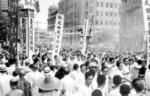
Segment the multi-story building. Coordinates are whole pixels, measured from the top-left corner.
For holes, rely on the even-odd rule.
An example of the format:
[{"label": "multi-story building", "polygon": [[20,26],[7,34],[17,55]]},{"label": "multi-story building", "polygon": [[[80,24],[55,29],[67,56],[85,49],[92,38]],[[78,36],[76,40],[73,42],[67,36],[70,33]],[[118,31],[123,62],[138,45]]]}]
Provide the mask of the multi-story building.
[{"label": "multi-story building", "polygon": [[[73,41],[73,43],[75,43],[79,42],[79,38],[80,36],[78,31],[77,30],[81,28],[83,29],[84,18],[89,20],[89,31],[91,28],[93,32],[97,31],[98,32],[102,32],[109,31],[118,34],[120,27],[119,28],[120,22],[120,17],[118,13],[121,2],[121,0],[60,0],[59,4],[60,12],[61,13],[65,15],[64,29],[64,33],[69,34],[73,34],[68,36],[70,37],[69,41]],[[92,23],[92,27],[91,25]]]},{"label": "multi-story building", "polygon": [[7,12],[8,12],[9,7],[8,4],[9,6],[8,1],[10,0],[0,0],[0,12],[6,13]]},{"label": "multi-story building", "polygon": [[49,32],[53,32],[55,27],[56,16],[58,12],[58,7],[54,5],[53,5],[49,7],[48,12],[48,20],[47,18],[48,24],[48,29],[47,27],[48,31]]},{"label": "multi-story building", "polygon": [[120,39],[120,48],[123,50],[127,50],[134,51],[143,49],[145,45],[144,40],[144,21],[143,16],[142,3],[141,1],[143,0],[122,0],[122,5],[120,9],[121,20],[121,24]]}]

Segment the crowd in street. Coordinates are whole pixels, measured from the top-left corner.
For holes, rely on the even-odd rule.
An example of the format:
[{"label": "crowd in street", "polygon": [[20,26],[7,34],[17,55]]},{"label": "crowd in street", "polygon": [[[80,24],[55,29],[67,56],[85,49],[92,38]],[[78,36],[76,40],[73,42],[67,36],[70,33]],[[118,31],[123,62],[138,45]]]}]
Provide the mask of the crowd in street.
[{"label": "crowd in street", "polygon": [[124,53],[125,52],[113,52],[109,51],[105,52],[100,52],[96,54],[87,51],[84,55],[79,50],[75,50],[68,48],[61,50],[60,55],[55,55],[53,60],[52,53],[47,50],[40,50],[35,53],[32,58],[28,58],[25,54],[20,54],[18,58],[13,58],[9,56],[6,52],[1,52],[0,57],[0,96],[150,96],[150,65],[147,64],[147,57],[145,52]]}]

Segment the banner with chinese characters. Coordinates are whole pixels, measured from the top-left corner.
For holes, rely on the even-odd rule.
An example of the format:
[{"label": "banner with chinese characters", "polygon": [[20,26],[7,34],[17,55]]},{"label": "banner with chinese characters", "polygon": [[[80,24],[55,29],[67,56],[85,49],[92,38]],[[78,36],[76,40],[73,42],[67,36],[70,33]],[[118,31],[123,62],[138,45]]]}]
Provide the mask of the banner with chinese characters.
[{"label": "banner with chinese characters", "polygon": [[20,44],[20,49],[21,53],[23,53],[27,55],[28,56],[29,49],[28,44],[28,23],[29,25],[28,18],[28,13],[25,9],[23,13],[22,11],[20,14],[20,30],[19,34]]},{"label": "banner with chinese characters", "polygon": [[83,33],[83,41],[82,50],[82,54],[85,54],[87,44],[87,40],[88,28],[88,20],[84,20],[84,24]]},{"label": "banner with chinese characters", "polygon": [[34,29],[34,10],[32,9],[21,9],[19,13],[20,23],[20,28],[19,37],[18,37],[20,40],[20,51],[21,53],[25,53],[26,55],[27,56],[31,58],[34,53],[34,34],[35,36],[34,32],[35,34]]},{"label": "banner with chinese characters", "polygon": [[29,57],[31,58],[34,53],[34,48],[35,50],[34,45],[35,45],[34,40],[35,35],[34,28],[34,10],[30,9],[29,12],[29,17],[28,15],[29,19],[28,17],[29,21],[29,37],[28,35],[29,39]]},{"label": "banner with chinese characters", "polygon": [[53,56],[58,55],[59,55],[59,54],[61,47],[62,40],[63,28],[64,19],[64,15],[60,14],[57,14],[56,17],[55,27],[54,32],[54,38],[53,51]]},{"label": "banner with chinese characters", "polygon": [[150,61],[150,0],[142,0],[143,14],[145,27],[145,31],[147,35],[147,42],[146,40],[147,44],[147,67],[149,65]]}]

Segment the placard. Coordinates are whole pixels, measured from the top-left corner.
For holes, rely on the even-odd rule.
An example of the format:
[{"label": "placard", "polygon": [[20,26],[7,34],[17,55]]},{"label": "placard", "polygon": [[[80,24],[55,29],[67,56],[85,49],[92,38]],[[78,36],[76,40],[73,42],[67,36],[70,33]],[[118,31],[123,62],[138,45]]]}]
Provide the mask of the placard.
[{"label": "placard", "polygon": [[88,20],[84,20],[84,24],[83,35],[83,41],[82,50],[82,54],[85,54],[87,44],[87,40],[88,28],[88,22],[89,24]]},{"label": "placard", "polygon": [[53,51],[53,56],[58,55],[59,55],[60,49],[61,49],[62,37],[63,31],[64,19],[64,15],[62,14],[57,14],[56,17],[55,27],[54,34],[54,38]]}]

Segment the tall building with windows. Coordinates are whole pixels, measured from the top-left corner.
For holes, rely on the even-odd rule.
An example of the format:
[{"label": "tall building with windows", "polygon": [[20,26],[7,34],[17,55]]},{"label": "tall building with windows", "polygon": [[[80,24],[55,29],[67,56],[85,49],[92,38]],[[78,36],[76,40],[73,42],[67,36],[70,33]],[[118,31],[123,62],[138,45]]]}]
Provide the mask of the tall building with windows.
[{"label": "tall building with windows", "polygon": [[48,20],[47,18],[48,24],[48,29],[47,27],[48,31],[49,32],[53,32],[55,27],[56,16],[59,11],[57,6],[55,5],[53,5],[49,7],[48,12]]},{"label": "tall building with windows", "polygon": [[122,0],[122,5],[120,9],[121,22],[120,41],[120,46],[122,50],[126,50],[135,51],[139,50],[144,49],[145,45],[144,36],[145,31],[144,30],[144,22],[143,15],[142,4],[142,0]]},{"label": "tall building with windows", "polygon": [[[72,37],[70,40],[71,42],[73,37],[73,43],[74,42],[79,42],[79,39],[78,39],[80,35],[78,35],[76,34],[79,34],[78,29],[83,28],[84,19],[88,19],[89,21],[89,30],[92,29],[92,32],[103,32],[107,31],[112,32],[115,34],[118,34],[120,27],[119,28],[120,22],[119,9],[121,2],[121,0],[60,0],[59,5],[59,12],[65,15],[64,29],[64,33],[73,34],[68,37]],[[74,35],[75,33],[76,35]]]}]

